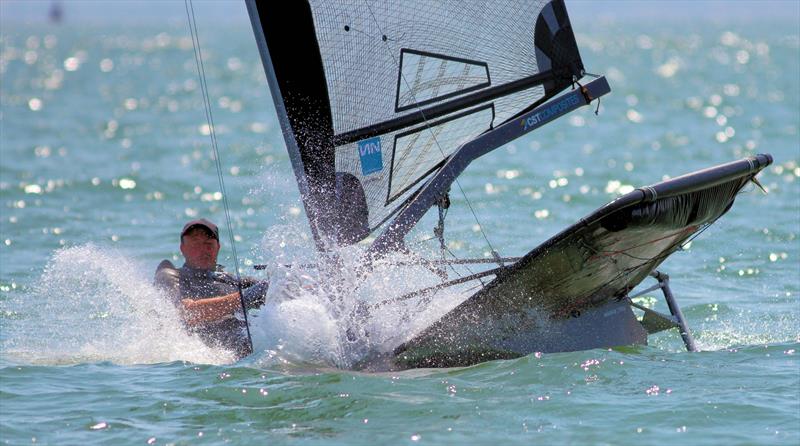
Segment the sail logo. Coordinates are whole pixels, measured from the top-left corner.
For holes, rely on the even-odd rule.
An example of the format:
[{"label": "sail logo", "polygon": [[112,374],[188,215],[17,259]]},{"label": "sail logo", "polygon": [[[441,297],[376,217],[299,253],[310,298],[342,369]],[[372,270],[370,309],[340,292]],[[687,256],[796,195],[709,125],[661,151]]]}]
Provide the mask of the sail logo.
[{"label": "sail logo", "polygon": [[569,111],[577,105],[579,105],[579,100],[577,96],[573,95],[566,95],[563,99],[548,106],[542,110],[522,119],[520,124],[524,126],[524,130],[537,127],[539,125],[556,118]]},{"label": "sail logo", "polygon": [[381,145],[380,137],[375,137],[358,142],[358,148],[361,164],[362,174],[365,176],[382,170],[383,168]]}]

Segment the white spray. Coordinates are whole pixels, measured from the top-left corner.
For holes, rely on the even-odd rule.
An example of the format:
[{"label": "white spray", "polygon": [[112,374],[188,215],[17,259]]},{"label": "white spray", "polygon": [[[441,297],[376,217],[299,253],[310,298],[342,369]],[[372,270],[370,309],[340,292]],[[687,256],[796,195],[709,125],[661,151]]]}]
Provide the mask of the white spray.
[{"label": "white spray", "polygon": [[55,252],[37,283],[15,305],[22,316],[9,330],[10,335],[4,350],[10,355],[26,362],[68,364],[72,363],[106,361],[123,364],[170,362],[180,360],[202,363],[222,364],[233,361],[233,355],[227,351],[209,348],[198,339],[186,333],[175,308],[152,284],[154,267],[137,264],[122,253],[88,244],[64,249]]}]

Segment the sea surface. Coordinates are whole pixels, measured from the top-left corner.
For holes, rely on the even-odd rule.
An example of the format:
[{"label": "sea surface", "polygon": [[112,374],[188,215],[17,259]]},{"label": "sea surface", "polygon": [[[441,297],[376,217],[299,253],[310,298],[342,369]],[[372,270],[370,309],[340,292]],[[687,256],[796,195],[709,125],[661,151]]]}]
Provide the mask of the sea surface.
[{"label": "sea surface", "polygon": [[[232,24],[204,14],[199,1],[197,23],[227,197],[222,196],[187,22],[129,25],[65,22],[58,25],[3,22],[0,47],[0,444],[661,444],[665,442],[696,445],[800,444],[800,20],[723,22],[701,17],[688,21],[582,20],[574,23],[587,71],[607,76],[613,92],[591,105],[489,154],[470,166],[453,189],[445,234],[450,249],[460,257],[523,254],[590,212],[634,187],[759,153],[771,153],[776,161],[758,177],[768,194],[748,185],[728,214],[662,265],[702,352],[688,354],[675,330],[652,336],[648,346],[530,356],[460,368],[371,373],[347,371],[366,351],[346,344],[340,317],[330,312],[325,298],[308,291],[316,276],[295,266],[313,260],[314,247],[247,17]],[[227,198],[236,255],[242,273],[273,279],[268,306],[250,314],[256,354],[235,363],[228,352],[209,349],[183,331],[174,311],[151,285],[154,268],[164,258],[180,263],[178,231],[187,219],[204,216],[219,223],[223,236],[220,262],[235,269],[223,199]],[[388,348],[436,319],[457,297],[445,295],[423,308],[401,307],[372,316],[372,348]],[[353,299],[379,299],[436,280],[426,271],[383,267]],[[431,216],[411,236],[411,245],[427,254],[437,255]]]}]

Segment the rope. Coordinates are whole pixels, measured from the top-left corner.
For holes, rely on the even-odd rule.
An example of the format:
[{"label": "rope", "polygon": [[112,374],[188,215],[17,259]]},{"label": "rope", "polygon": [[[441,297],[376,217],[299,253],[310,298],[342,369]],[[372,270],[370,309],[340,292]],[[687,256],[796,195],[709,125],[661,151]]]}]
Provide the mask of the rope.
[{"label": "rope", "polygon": [[228,229],[230,246],[232,251],[240,303],[243,313],[248,342],[251,353],[253,350],[253,346],[242,289],[238,258],[235,244],[229,207],[222,169],[209,95],[201,50],[192,0],[185,0],[188,22],[193,43],[194,53],[204,104],[205,112],[211,140],[218,180],[224,208],[226,223]]},{"label": "rope", "polygon": [[[399,74],[412,97],[414,103],[418,111],[422,117],[431,136],[436,146],[443,158],[447,158],[439,143],[435,133],[430,129],[429,122],[418,102],[412,88],[400,69],[400,65],[391,49],[388,53],[398,68]],[[460,183],[456,177],[454,180],[477,224],[484,239],[492,252],[497,253],[487,236],[480,221]],[[389,45],[388,40],[374,14],[368,2],[364,1],[365,4],[376,26],[383,37],[382,39],[385,45]],[[412,203],[409,201],[405,206],[407,208]],[[429,186],[423,186],[423,190]]]}]

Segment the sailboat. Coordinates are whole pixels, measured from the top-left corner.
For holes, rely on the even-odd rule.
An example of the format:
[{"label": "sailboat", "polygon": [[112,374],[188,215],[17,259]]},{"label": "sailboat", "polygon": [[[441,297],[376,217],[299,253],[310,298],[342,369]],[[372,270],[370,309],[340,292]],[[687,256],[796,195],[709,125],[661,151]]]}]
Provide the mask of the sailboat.
[{"label": "sailboat", "polygon": [[[293,1],[280,4],[246,0],[253,31],[319,257],[335,264],[336,247],[364,244],[366,264],[394,252],[407,252],[405,238],[426,213],[438,208],[441,222],[436,235],[442,240],[443,211],[449,206],[449,189],[466,167],[489,152],[611,92],[607,80],[601,76],[588,80],[563,0],[527,0],[476,2]],[[669,285],[669,277],[656,269],[670,255],[729,210],[740,190],[773,160],[764,153],[633,190],[602,207],[519,258],[504,258],[495,252],[493,268],[415,291],[416,296],[481,278],[478,289],[423,331],[413,334],[390,351],[368,356],[356,367],[369,370],[461,366],[541,352],[561,352],[647,343],[648,334],[675,328],[690,351],[698,349]],[[662,293],[671,313],[662,313],[636,303],[638,294]],[[648,279],[654,285],[636,293],[634,289]]]}]

